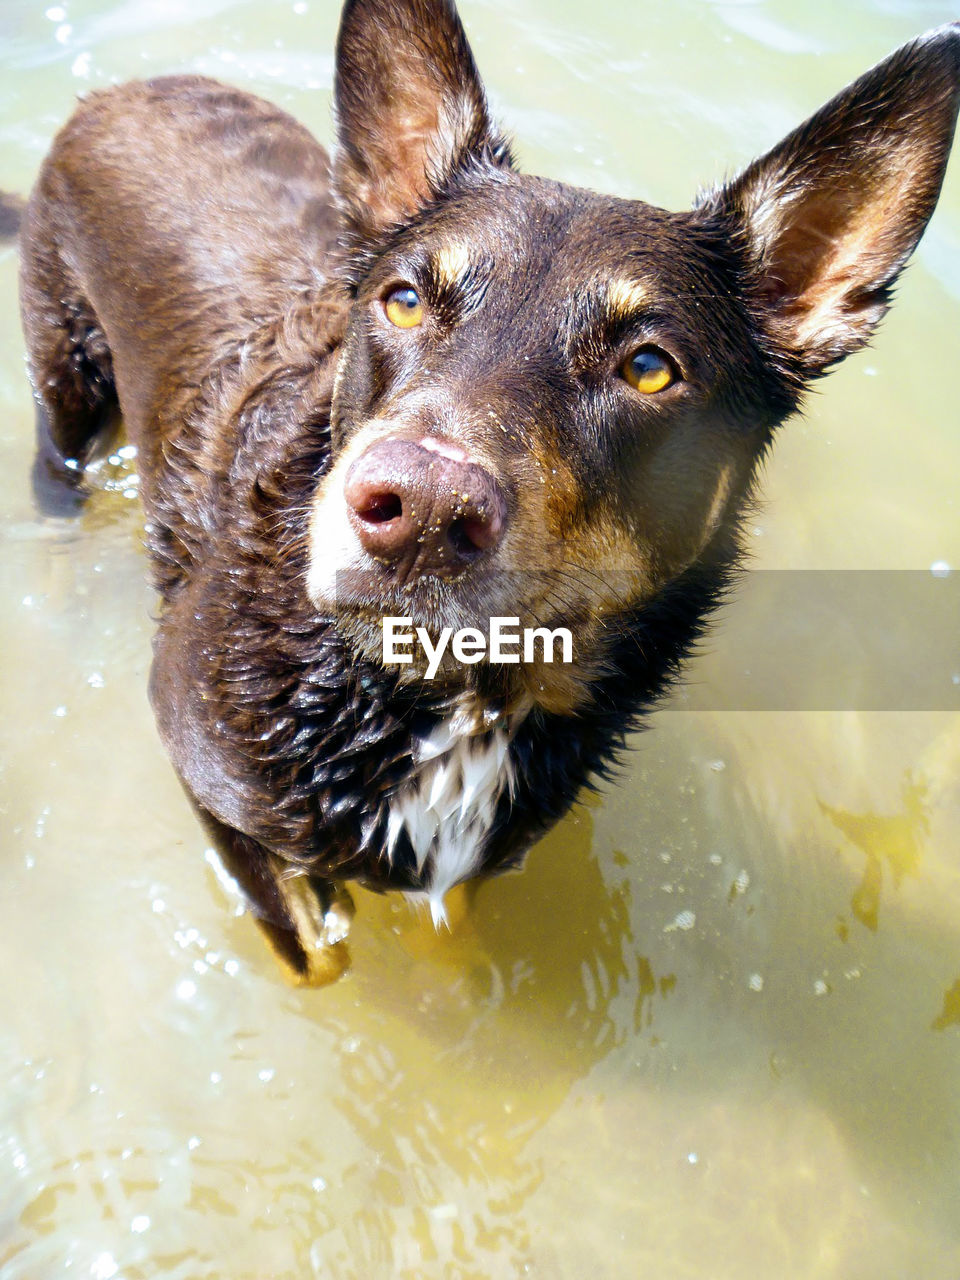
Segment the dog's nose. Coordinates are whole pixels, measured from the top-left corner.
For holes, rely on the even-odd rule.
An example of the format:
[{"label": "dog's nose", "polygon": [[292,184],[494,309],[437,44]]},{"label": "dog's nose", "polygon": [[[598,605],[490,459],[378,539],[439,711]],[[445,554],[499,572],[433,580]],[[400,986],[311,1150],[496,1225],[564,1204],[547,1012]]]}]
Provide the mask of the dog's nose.
[{"label": "dog's nose", "polygon": [[422,443],[394,438],[376,442],[352,464],[345,479],[345,495],[349,518],[364,549],[376,559],[398,567],[405,575],[429,573],[444,576],[455,574],[500,543],[506,520],[506,502],[496,479],[480,465],[467,461],[463,450],[430,437]]}]

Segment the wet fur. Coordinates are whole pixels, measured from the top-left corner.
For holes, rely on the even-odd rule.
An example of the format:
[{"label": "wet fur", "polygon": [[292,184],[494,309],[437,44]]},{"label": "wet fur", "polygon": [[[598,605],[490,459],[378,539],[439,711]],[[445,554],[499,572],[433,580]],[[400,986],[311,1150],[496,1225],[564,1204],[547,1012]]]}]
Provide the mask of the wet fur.
[{"label": "wet fur", "polygon": [[[38,407],[38,491],[83,501],[83,466],[118,405],[137,448],[152,576],[163,603],[150,686],[162,738],[192,800],[284,958],[302,978],[322,980],[338,970],[341,927],[317,944],[284,869],[303,874],[323,915],[344,878],[431,895],[437,918],[450,883],[517,865],[530,844],[567,810],[585,784],[610,772],[626,737],[677,674],[737,567],[739,531],[761,457],[809,382],[868,339],[937,200],[956,117],[960,33],[946,27],[892,55],[726,187],[678,214],[519,174],[494,126],[457,16],[446,0],[347,0],[338,46],[335,161],[295,121],[262,100],[198,77],[170,77],[91,94],[56,138],[21,226],[23,316]],[[398,583],[351,545],[342,515],[342,477],[351,458],[388,433],[441,435],[462,444],[496,476],[509,501],[509,529],[495,557],[456,579]],[[573,667],[444,667],[436,684],[379,663],[379,617],[398,611],[433,629],[519,615],[523,625],[574,625],[579,642]],[[618,379],[618,360],[645,341],[668,349],[683,375],[677,385],[645,401]],[[403,344],[377,321],[383,291],[395,280],[415,280],[428,308],[431,327]]]}]

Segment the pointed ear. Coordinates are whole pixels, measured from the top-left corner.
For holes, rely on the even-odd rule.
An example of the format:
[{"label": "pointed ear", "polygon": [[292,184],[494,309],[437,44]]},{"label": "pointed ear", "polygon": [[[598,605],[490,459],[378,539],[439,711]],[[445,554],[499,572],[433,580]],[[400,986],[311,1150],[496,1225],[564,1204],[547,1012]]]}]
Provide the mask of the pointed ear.
[{"label": "pointed ear", "polygon": [[498,165],[509,164],[508,149],[491,128],[483,89],[462,25],[451,0],[346,0],[337,45],[334,101],[338,130],[335,177],[340,200],[352,229],[364,236],[375,235],[404,220],[441,191],[460,167],[482,157]]},{"label": "pointed ear", "polygon": [[937,202],[956,121],[960,88],[960,25],[939,28],[900,49],[848,87],[773,150],[749,166],[738,178],[703,201],[704,207],[745,238],[753,272],[753,293],[763,326],[805,379],[825,372],[828,366],[865,344],[888,307],[894,283],[916,245]]}]

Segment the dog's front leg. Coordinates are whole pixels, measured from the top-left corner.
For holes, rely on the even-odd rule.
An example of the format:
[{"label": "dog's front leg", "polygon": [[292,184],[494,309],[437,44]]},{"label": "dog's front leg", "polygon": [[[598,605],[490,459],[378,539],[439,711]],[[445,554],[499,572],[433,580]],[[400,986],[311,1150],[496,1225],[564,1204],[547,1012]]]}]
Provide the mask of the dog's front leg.
[{"label": "dog's front leg", "polygon": [[324,986],[338,979],[350,965],[346,941],[355,907],[344,884],[314,876],[271,852],[254,839],[222,823],[190,795],[194,807],[227,871],[236,881],[267,940],[291,981],[297,985]]}]

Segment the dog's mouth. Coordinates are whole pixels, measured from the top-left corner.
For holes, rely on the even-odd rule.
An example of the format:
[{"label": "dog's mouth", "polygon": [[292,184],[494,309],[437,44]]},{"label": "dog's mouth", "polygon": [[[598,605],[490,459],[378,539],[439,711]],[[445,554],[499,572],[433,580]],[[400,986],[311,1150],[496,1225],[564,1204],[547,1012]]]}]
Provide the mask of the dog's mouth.
[{"label": "dog's mouth", "polygon": [[467,573],[458,581],[426,576],[398,583],[379,567],[348,570],[337,573],[336,626],[357,658],[395,676],[402,685],[420,684],[436,692],[471,689],[508,707],[537,703],[547,709],[571,713],[584,702],[591,682],[604,670],[608,647],[618,639],[630,584],[624,574],[619,596],[602,607],[596,596],[596,574],[568,570],[554,574],[484,570]]},{"label": "dog's mouth", "polygon": [[[405,573],[403,569],[373,564],[368,567],[349,567],[336,571],[333,610],[339,622],[359,621],[380,627],[385,619],[405,618],[413,628],[423,628],[433,637],[447,629],[454,632],[470,629],[488,632],[493,617],[508,616],[522,619],[525,625],[544,625],[547,619],[543,603],[538,606],[537,597],[543,597],[543,589],[531,591],[533,575],[511,572],[490,566],[475,565],[455,577]],[[550,621],[558,622],[550,610]]]}]

